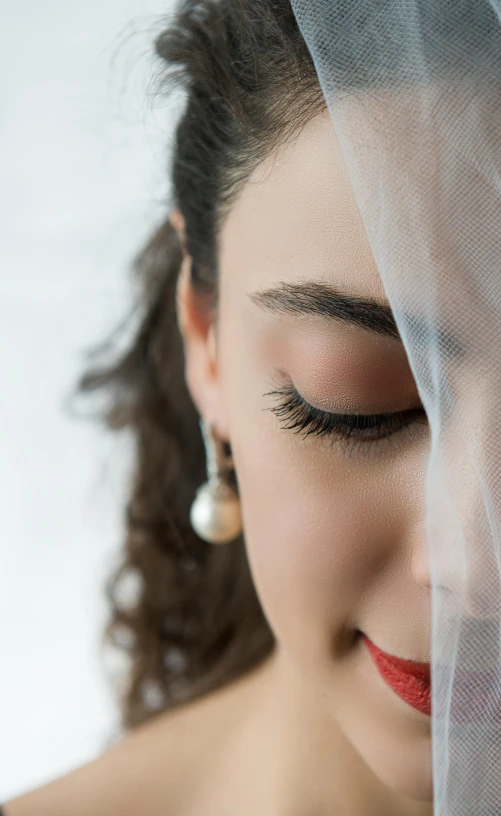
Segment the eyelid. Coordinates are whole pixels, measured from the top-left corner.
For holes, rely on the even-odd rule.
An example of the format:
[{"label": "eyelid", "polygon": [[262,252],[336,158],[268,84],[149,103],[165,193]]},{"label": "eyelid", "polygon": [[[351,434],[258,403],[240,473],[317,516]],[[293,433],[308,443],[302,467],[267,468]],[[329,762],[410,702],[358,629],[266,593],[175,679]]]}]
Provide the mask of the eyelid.
[{"label": "eyelid", "polygon": [[338,418],[352,417],[369,418],[378,417],[383,418],[391,416],[395,416],[419,410],[425,411],[418,396],[416,394],[416,404],[403,409],[383,411],[379,410],[370,411],[356,410],[327,410],[311,403],[302,395],[289,374],[281,368],[274,368],[273,375],[269,381],[269,385],[277,391],[267,392],[264,396],[278,392],[285,397],[292,397],[304,404],[307,409],[325,414],[326,416]]},{"label": "eyelid", "polygon": [[[288,375],[283,372],[276,372],[285,378],[285,384],[275,382],[276,389],[262,396],[281,396],[283,401],[269,409],[279,417],[286,417],[294,423],[280,426],[296,433],[306,431],[305,435],[330,436],[340,440],[353,442],[354,439],[360,443],[372,446],[377,442],[390,440],[392,436],[418,421],[426,420],[426,415],[422,407],[411,408],[407,410],[373,414],[361,414],[333,413],[324,411],[311,405],[299,392]],[[370,435],[371,430],[380,432]]]}]

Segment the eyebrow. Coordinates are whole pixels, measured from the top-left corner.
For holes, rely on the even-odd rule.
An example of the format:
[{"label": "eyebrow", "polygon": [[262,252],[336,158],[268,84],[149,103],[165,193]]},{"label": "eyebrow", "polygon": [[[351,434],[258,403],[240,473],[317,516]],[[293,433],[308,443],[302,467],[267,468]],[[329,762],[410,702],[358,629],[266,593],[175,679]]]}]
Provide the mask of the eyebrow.
[{"label": "eyebrow", "polygon": [[280,282],[270,288],[249,293],[251,300],[265,310],[275,313],[299,315],[316,315],[333,321],[349,323],[380,335],[388,336],[401,341],[400,335],[390,306],[381,303],[374,299],[367,299],[345,294],[329,284],[320,281],[294,282]]}]

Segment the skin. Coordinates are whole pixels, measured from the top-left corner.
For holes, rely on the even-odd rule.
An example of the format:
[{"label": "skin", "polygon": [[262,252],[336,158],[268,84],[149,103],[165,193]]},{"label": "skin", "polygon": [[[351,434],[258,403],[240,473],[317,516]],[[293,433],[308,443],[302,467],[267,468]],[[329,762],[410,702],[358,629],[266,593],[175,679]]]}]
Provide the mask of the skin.
[{"label": "skin", "polygon": [[[277,641],[272,657],[240,680],[176,712],[158,716],[99,759],[38,791],[7,803],[6,816],[119,813],[152,816],[170,811],[180,816],[234,816],[237,802],[239,816],[334,816],[432,816],[431,720],[398,698],[380,676],[357,632],[362,631],[383,650],[402,658],[430,661],[430,579],[424,525],[424,478],[430,439],[425,420],[380,442],[296,435],[269,409],[278,398],[264,395],[274,388],[278,369],[290,378],[303,398],[324,411],[375,414],[419,408],[419,397],[400,339],[379,336],[362,328],[316,316],[272,313],[261,308],[249,295],[276,284],[321,281],[346,294],[387,303],[328,113],[324,112],[313,119],[290,144],[280,149],[255,170],[227,215],[220,233],[220,308],[217,322],[202,309],[189,284],[190,258],[185,257],[177,291],[178,319],[185,343],[186,380],[200,413],[231,446],[237,475],[248,558],[258,594]],[[182,235],[182,216],[174,212],[171,219]]]},{"label": "skin", "polygon": [[231,445],[239,486],[248,555],[256,589],[277,641],[258,715],[262,728],[254,738],[267,756],[269,796],[275,797],[277,813],[312,814],[330,814],[333,802],[343,802],[346,812],[374,814],[374,796],[381,802],[381,813],[430,814],[432,796],[430,719],[400,700],[381,678],[356,633],[359,629],[381,648],[397,657],[430,661],[430,580],[424,524],[424,477],[430,438],[424,420],[384,441],[354,444],[309,435],[306,439],[282,427],[265,392],[272,390],[275,369],[286,372],[304,399],[323,410],[337,412],[382,413],[420,407],[418,395],[401,341],[317,316],[278,315],[263,311],[248,295],[281,282],[324,281],[347,294],[387,303],[328,112],[313,119],[293,143],[280,149],[255,171],[224,221],[220,237],[220,307],[218,325],[202,316],[189,290],[189,258],[179,284],[179,313],[186,346],[188,384],[201,413]]}]

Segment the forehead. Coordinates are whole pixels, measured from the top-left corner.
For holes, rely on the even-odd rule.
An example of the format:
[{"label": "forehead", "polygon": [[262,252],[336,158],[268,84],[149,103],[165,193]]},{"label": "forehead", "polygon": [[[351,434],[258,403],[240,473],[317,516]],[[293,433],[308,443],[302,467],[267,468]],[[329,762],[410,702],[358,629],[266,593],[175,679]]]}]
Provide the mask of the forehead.
[{"label": "forehead", "polygon": [[345,293],[382,300],[386,299],[381,280],[368,241],[329,112],[325,110],[307,124],[294,139],[271,155],[252,173],[228,214],[221,231],[219,252],[222,286],[229,285],[250,290],[284,280],[290,282],[308,279],[323,280],[336,286]]}]

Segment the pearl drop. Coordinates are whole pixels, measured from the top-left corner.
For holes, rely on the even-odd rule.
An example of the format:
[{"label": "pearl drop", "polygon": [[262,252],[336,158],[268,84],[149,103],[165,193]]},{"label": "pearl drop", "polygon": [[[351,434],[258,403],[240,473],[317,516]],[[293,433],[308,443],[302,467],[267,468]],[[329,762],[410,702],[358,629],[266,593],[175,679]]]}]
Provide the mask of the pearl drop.
[{"label": "pearl drop", "polygon": [[224,544],[234,539],[241,533],[242,525],[240,500],[238,496],[232,489],[225,485],[214,485],[207,482],[198,489],[190,511],[190,521],[195,532],[204,540],[213,544]]}]

